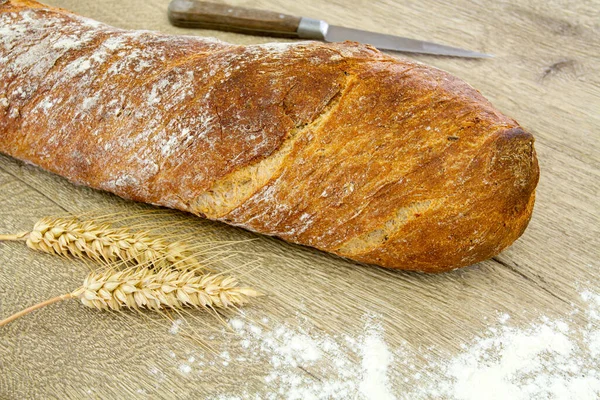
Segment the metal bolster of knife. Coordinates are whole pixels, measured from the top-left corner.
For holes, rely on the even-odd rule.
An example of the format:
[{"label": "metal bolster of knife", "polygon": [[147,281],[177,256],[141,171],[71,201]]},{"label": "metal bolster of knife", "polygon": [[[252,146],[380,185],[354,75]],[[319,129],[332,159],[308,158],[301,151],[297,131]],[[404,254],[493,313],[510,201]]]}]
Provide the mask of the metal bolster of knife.
[{"label": "metal bolster of knife", "polygon": [[297,32],[298,38],[304,39],[317,40],[325,40],[326,35],[329,28],[328,23],[322,20],[315,19],[304,17],[302,17],[298,26]]}]

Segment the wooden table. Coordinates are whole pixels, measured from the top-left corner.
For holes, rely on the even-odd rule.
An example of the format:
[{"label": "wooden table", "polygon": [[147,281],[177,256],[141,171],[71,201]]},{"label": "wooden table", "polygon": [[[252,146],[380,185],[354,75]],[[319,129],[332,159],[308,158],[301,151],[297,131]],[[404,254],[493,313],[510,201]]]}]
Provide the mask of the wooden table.
[{"label": "wooden table", "polygon": [[[570,0],[539,2],[534,0],[468,1],[417,0],[393,1],[340,0],[322,1],[231,0],[231,3],[326,19],[331,23],[430,40],[494,54],[493,59],[477,60],[405,55],[446,70],[474,85],[504,113],[514,117],[535,136],[541,171],[534,216],[523,237],[496,258],[448,274],[428,275],[391,271],[355,264],[323,253],[182,214],[171,215],[191,229],[197,227],[214,240],[257,239],[232,246],[247,259],[260,261],[243,279],[269,295],[253,303],[244,314],[235,316],[234,334],[228,334],[215,319],[198,312],[189,320],[196,329],[195,337],[211,345],[219,355],[213,357],[196,342],[178,333],[178,324],[131,314],[119,315],[95,312],[74,301],[47,307],[0,330],[0,398],[8,398],[149,398],[308,398],[309,389],[321,397],[356,398],[358,391],[377,399],[374,389],[379,378],[384,395],[393,393],[399,398],[430,398],[445,397],[425,388],[437,386],[446,366],[492,329],[526,329],[544,321],[564,320],[572,331],[597,329],[589,299],[600,292],[599,225],[600,28],[600,2]],[[17,232],[27,229],[38,217],[101,207],[117,210],[150,209],[100,192],[70,184],[65,180],[0,154],[0,232]],[[34,303],[77,288],[88,271],[84,265],[31,251],[20,243],[0,243],[0,315],[5,316]],[[48,2],[119,27],[211,36],[238,43],[263,43],[270,39],[219,32],[185,30],[170,26],[166,18],[167,0],[98,1],[54,0]],[[384,373],[369,371],[369,354],[383,357]],[[591,354],[582,360],[582,370],[599,372],[599,360]],[[585,337],[568,336],[581,347],[587,345]],[[339,393],[325,387],[327,382],[338,385]]]}]

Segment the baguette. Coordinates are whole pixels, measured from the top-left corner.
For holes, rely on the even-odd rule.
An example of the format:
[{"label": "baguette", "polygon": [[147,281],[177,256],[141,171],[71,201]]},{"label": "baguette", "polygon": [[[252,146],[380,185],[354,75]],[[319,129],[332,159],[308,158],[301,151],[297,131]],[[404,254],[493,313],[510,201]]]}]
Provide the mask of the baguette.
[{"label": "baguette", "polygon": [[501,114],[476,90],[452,75],[428,66],[389,57],[371,47],[348,42],[331,44],[311,42],[239,46],[212,39],[117,29],[66,11],[25,0],[9,0],[0,6],[0,151],[62,176],[73,182],[114,193],[122,197],[177,209],[370,264],[416,271],[439,272],[469,265],[496,255],[522,234],[531,216],[539,173],[532,137],[513,120]]}]

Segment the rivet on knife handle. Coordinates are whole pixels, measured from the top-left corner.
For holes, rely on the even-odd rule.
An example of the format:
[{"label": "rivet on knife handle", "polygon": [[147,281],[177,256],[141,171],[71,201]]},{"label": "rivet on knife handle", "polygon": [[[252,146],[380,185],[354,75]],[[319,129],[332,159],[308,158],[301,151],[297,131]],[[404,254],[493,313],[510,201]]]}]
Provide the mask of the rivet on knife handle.
[{"label": "rivet on knife handle", "polygon": [[172,25],[184,27],[210,29],[243,33],[253,33],[272,36],[324,40],[327,24],[322,21],[292,16],[275,12],[238,7],[222,4],[190,0],[174,0],[169,4],[168,13]]}]

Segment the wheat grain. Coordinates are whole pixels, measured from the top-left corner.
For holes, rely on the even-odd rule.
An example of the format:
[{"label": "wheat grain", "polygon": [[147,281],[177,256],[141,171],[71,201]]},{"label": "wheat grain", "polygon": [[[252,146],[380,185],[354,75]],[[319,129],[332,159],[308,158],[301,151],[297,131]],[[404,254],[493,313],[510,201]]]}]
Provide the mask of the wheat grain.
[{"label": "wheat grain", "polygon": [[118,261],[129,263],[146,264],[162,264],[167,263],[183,268],[198,268],[198,261],[194,258],[186,245],[178,241],[170,242],[142,231],[136,231],[126,228],[115,228],[109,223],[100,223],[90,220],[83,221],[73,217],[69,218],[57,217],[45,217],[36,222],[31,232],[22,233],[17,235],[6,235],[0,236],[0,240],[25,240],[28,247],[48,253],[57,254],[65,256],[70,255],[80,258],[89,257],[96,260],[111,263]]},{"label": "wheat grain", "polygon": [[103,310],[118,310],[124,308],[138,309],[143,308],[158,310],[165,308],[180,309],[184,307],[207,308],[225,308],[244,305],[250,297],[261,296],[258,292],[250,288],[238,286],[237,280],[231,276],[204,274],[198,274],[193,271],[185,271],[167,268],[163,268],[157,271],[142,267],[135,267],[120,271],[109,271],[89,274],[80,288],[70,294],[79,299],[86,306]]}]

